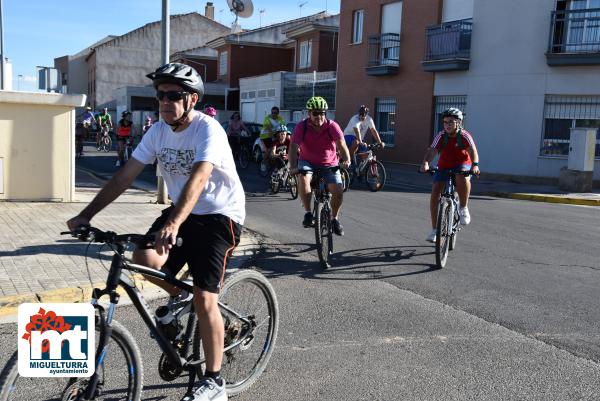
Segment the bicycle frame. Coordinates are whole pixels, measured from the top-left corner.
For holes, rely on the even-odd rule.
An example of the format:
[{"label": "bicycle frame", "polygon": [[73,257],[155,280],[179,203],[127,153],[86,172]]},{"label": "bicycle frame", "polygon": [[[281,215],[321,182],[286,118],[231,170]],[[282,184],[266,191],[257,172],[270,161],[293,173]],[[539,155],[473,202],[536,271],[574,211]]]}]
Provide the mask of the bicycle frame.
[{"label": "bicycle frame", "polygon": [[[115,309],[121,296],[116,291],[119,286],[125,290],[139,314],[164,353],[174,367],[191,371],[204,363],[204,359],[188,361],[181,357],[167,336],[158,328],[148,304],[141,293],[130,278],[123,274],[123,270],[131,271],[149,277],[157,278],[186,291],[193,292],[193,286],[187,282],[181,281],[163,272],[145,266],[127,262],[124,256],[125,246],[121,244],[115,244],[117,249],[113,255],[109,272],[106,281],[106,287],[102,289],[94,288],[91,302],[99,312],[100,318],[100,333],[96,356],[96,370],[90,379],[85,394],[86,399],[91,399],[95,391],[99,380],[98,367],[102,364],[106,351],[105,347],[112,332],[111,324]],[[243,321],[247,325],[251,325],[251,322],[220,302],[218,304],[220,310]],[[104,315],[104,308],[98,304],[98,300],[106,294],[111,298],[106,319]],[[239,336],[238,340],[225,347],[224,351],[228,351],[246,341],[247,333]],[[197,319],[190,319],[185,330],[186,336],[190,335]],[[195,313],[192,309],[191,313]]]},{"label": "bicycle frame", "polygon": [[452,171],[454,172],[449,173],[444,189],[440,197],[440,203],[446,198],[451,203],[452,209],[452,216],[453,216],[451,229],[450,236],[461,229],[458,216],[459,206],[455,195],[456,193],[456,181],[455,174],[461,174],[457,171]]}]

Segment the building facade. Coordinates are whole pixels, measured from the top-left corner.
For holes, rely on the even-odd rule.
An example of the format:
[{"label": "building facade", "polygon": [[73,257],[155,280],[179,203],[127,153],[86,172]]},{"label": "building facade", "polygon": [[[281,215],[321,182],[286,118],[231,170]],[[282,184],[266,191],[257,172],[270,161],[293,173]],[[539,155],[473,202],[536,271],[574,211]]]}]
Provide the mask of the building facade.
[{"label": "building facade", "polygon": [[[465,109],[465,126],[475,137],[481,159],[482,171],[506,175],[556,178],[568,160],[570,127],[600,127],[600,8],[600,0],[506,0],[499,2],[464,0],[444,0],[443,5],[443,17],[440,24],[431,28],[426,34],[429,47],[423,63],[424,68],[435,74],[434,102],[437,113],[450,104]],[[600,178],[600,145],[596,144],[595,180]]]}]

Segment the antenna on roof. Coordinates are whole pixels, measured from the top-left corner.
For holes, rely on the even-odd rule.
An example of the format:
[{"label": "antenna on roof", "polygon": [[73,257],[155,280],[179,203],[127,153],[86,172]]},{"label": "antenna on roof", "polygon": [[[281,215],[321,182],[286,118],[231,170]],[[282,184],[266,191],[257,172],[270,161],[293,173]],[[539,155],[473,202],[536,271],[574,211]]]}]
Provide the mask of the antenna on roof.
[{"label": "antenna on roof", "polygon": [[308,3],[308,1],[303,1],[305,2],[300,3],[298,6],[300,10],[300,16],[301,18],[302,7]]},{"label": "antenna on roof", "polygon": [[228,5],[230,9],[236,16],[236,17],[231,29],[232,33],[241,33],[241,27],[238,23],[238,17],[246,18],[250,17],[253,13],[253,5],[251,0],[227,0]]}]

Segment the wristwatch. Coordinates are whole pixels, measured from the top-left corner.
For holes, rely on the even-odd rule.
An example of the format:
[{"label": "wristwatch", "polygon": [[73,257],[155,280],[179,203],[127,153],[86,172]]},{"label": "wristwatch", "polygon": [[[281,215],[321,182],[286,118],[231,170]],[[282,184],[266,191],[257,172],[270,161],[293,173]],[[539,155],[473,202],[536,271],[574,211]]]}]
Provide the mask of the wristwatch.
[{"label": "wristwatch", "polygon": [[479,162],[474,162],[473,161],[472,166],[479,166]]}]

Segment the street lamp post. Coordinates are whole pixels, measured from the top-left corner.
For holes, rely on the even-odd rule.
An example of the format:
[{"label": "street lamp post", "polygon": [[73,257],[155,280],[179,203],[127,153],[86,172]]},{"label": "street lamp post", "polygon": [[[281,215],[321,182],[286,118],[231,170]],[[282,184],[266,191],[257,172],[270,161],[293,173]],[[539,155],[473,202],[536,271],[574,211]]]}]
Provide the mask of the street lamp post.
[{"label": "street lamp post", "polygon": [[18,74],[17,79],[17,91],[20,91],[20,83],[23,77],[23,75],[22,74]]},{"label": "street lamp post", "polygon": [[5,64],[4,43],[3,18],[3,14],[2,10],[3,10],[2,0],[0,0],[0,59],[1,57],[0,64],[0,90],[4,90],[5,85],[4,81],[5,77]]},{"label": "street lamp post", "polygon": [[[161,65],[167,64],[169,61],[169,49],[170,45],[169,41],[170,29],[169,6],[169,0],[162,0],[161,38]],[[157,179],[157,204],[168,204],[168,192],[163,178],[160,172],[158,163],[156,169]]]}]

